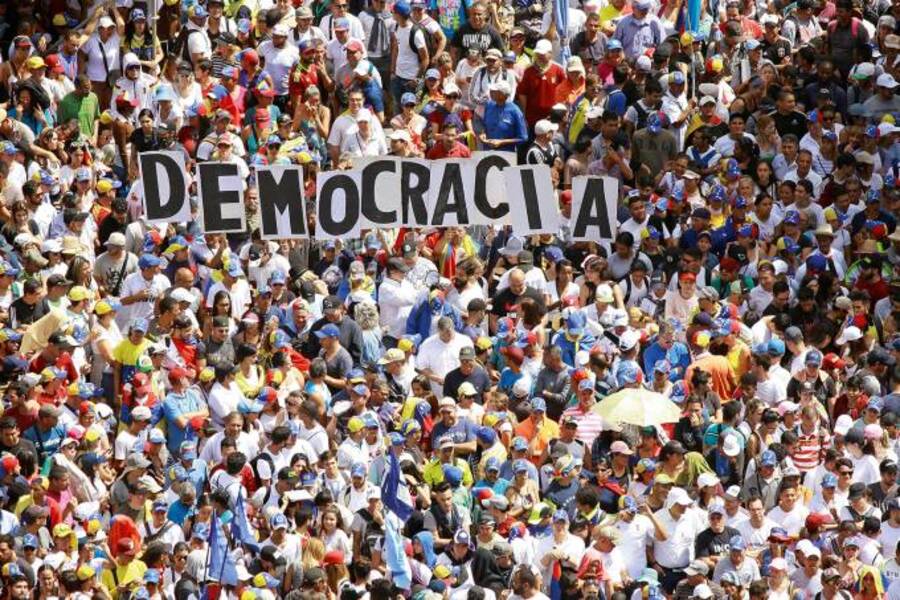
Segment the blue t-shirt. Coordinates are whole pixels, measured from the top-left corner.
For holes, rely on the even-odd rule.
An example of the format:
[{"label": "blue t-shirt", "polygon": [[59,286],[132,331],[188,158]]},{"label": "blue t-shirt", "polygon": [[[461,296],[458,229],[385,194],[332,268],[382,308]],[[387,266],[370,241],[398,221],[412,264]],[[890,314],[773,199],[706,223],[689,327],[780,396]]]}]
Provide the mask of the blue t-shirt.
[{"label": "blue t-shirt", "polygon": [[455,444],[465,443],[471,441],[475,438],[475,424],[466,417],[460,417],[454,426],[448,427],[442,422],[435,424],[432,433],[432,445],[433,449],[438,449],[439,441],[444,435],[450,435]]},{"label": "blue t-shirt", "polygon": [[188,388],[183,394],[169,393],[162,404],[162,411],[167,423],[167,447],[171,453],[178,453],[181,443],[185,440],[186,428],[179,427],[176,423],[177,418],[189,413],[201,410],[204,405],[197,392]]}]

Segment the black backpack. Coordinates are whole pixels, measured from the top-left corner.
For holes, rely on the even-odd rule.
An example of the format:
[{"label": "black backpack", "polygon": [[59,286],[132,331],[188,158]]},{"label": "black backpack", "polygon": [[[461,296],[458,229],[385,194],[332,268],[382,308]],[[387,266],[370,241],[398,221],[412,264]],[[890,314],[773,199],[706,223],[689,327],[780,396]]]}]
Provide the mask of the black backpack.
[{"label": "black backpack", "polygon": [[415,44],[415,35],[417,31],[421,31],[425,42],[426,49],[430,60],[435,57],[436,43],[433,36],[423,27],[417,23],[413,23],[409,33],[408,42],[409,46],[414,53],[418,56],[418,50]]},{"label": "black backpack", "polygon": [[193,62],[188,43],[189,38],[192,33],[203,33],[202,31],[194,29],[188,29],[187,27],[183,27],[179,33],[172,46],[172,53],[178,56],[183,60],[193,65]]},{"label": "black backpack", "polygon": [[[261,460],[263,460],[268,463],[270,469],[271,477],[274,481],[275,475],[275,467],[273,459],[269,453],[264,451],[259,454],[250,462],[254,475],[255,484],[258,490],[262,485],[262,480],[259,475],[258,469],[258,465]],[[270,485],[272,482],[270,479]]]}]

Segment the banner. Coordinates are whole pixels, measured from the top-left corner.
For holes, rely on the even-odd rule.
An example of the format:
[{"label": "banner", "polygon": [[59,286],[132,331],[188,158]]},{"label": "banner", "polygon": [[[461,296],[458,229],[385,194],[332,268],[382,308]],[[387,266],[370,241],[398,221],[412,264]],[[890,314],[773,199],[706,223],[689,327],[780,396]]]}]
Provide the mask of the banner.
[{"label": "banner", "polygon": [[[304,170],[298,165],[257,166],[256,179],[258,189],[261,237],[268,240],[317,238],[323,240],[358,237],[363,230],[401,227],[510,226],[514,235],[558,234],[561,222],[557,196],[552,184],[550,167],[543,165],[516,165],[515,154],[503,152],[475,152],[471,158],[432,161],[414,158],[378,157],[356,159],[351,170],[322,172],[317,175],[315,229],[309,232],[304,195]],[[149,152],[139,155],[144,189],[144,208],[151,224],[190,221],[189,182],[181,152]],[[236,164],[225,162],[198,163],[196,179],[203,232],[214,233],[244,232],[247,226],[243,198],[244,181]],[[608,177],[581,176],[573,179],[570,225],[573,239],[609,243],[615,236],[619,181]]]},{"label": "banner", "polygon": [[256,171],[257,185],[259,193],[261,238],[265,240],[304,238],[310,237],[307,229],[306,210],[303,192],[303,171],[300,165],[274,165],[257,167]]},{"label": "banner", "polygon": [[579,176],[572,179],[572,237],[574,241],[612,242],[616,234],[616,224],[618,189],[619,181],[610,177]]},{"label": "banner", "polygon": [[204,162],[197,165],[198,192],[202,214],[203,229],[205,233],[234,233],[246,231],[246,215],[243,203],[243,191],[244,183],[240,176],[237,164],[228,162]]},{"label": "banner", "polygon": [[190,203],[188,194],[189,180],[183,153],[178,151],[140,152],[138,160],[140,176],[143,187],[143,208],[147,223],[153,224],[191,221]]}]

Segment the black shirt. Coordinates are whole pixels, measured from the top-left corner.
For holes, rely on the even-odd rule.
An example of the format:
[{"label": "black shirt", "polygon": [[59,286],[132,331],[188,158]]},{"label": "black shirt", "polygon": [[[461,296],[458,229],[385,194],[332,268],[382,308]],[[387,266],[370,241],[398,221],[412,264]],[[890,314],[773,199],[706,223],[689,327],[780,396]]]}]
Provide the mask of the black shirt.
[{"label": "black shirt", "polygon": [[785,116],[776,110],[769,115],[775,123],[778,134],[782,137],[789,133],[796,135],[799,141],[807,132],[807,120],[806,116],[798,111],[792,111]]},{"label": "black shirt", "polygon": [[486,26],[480,30],[475,29],[468,22],[458,29],[452,41],[452,47],[466,51],[472,48],[477,48],[483,52],[491,48],[494,48],[502,51],[504,48],[504,44],[500,35],[491,26]]},{"label": "black shirt", "polygon": [[30,325],[50,312],[50,307],[46,298],[43,298],[35,304],[28,304],[24,299],[24,297],[20,297],[11,304],[9,317],[11,327],[16,328],[22,325]]},{"label": "black shirt", "polygon": [[696,558],[700,558],[718,556],[723,556],[728,553],[730,546],[729,542],[732,537],[739,534],[739,531],[731,527],[726,526],[721,533],[714,533],[712,529],[708,528],[701,532],[697,537],[695,541],[695,554]]},{"label": "black shirt", "polygon": [[527,297],[533,299],[540,308],[542,314],[546,310],[543,296],[541,292],[531,287],[527,287],[521,295],[514,294],[510,287],[506,287],[492,298],[492,306],[491,313],[499,317],[504,316],[512,312],[515,312],[514,307],[520,303],[521,299]]},{"label": "black shirt", "polygon": [[489,390],[491,386],[491,382],[490,377],[482,366],[476,365],[469,376],[464,376],[459,367],[451,371],[445,376],[443,389],[444,395],[456,399],[458,396],[458,390],[462,383],[467,382],[471,383],[478,393],[477,404],[482,404],[483,394]]}]

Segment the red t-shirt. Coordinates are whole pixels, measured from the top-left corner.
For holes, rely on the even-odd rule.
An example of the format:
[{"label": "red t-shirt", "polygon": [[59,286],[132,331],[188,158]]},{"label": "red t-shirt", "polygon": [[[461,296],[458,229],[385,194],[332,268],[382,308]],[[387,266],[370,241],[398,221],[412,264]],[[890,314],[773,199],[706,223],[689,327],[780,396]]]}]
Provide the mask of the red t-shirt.
[{"label": "red t-shirt", "polygon": [[529,66],[524,73],[517,89],[518,94],[527,98],[525,117],[530,127],[539,120],[547,117],[552,107],[556,102],[556,88],[567,78],[564,70],[558,63],[551,63],[547,69],[541,72],[536,65]]},{"label": "red t-shirt", "polygon": [[889,287],[887,283],[883,278],[879,277],[877,281],[872,283],[865,281],[861,278],[858,278],[854,289],[864,290],[868,292],[872,300],[873,304],[886,297],[889,295]]},{"label": "red t-shirt", "polygon": [[444,158],[467,158],[471,157],[471,152],[468,147],[457,141],[448,151],[442,143],[437,144],[430,149],[427,155],[427,158],[433,160]]}]

